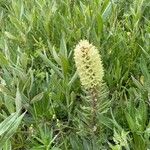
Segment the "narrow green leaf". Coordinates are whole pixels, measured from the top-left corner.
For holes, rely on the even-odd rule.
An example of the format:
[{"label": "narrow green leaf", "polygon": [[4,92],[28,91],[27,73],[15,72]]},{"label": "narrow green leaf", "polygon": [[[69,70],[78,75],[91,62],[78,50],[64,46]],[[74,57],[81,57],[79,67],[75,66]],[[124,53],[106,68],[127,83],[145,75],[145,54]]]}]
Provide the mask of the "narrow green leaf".
[{"label": "narrow green leaf", "polygon": [[112,8],[112,1],[107,0],[105,1],[106,5],[105,3],[105,8],[103,9],[102,16],[103,20],[106,20],[109,15],[111,14]]},{"label": "narrow green leaf", "polygon": [[128,112],[125,112],[125,114],[129,127],[132,132],[136,131],[136,125],[137,127],[135,120],[133,120],[133,119]]},{"label": "narrow green leaf", "polygon": [[17,87],[16,98],[15,97],[16,110],[17,112],[21,110],[22,106],[22,100],[21,95],[19,89],[19,87]]},{"label": "narrow green leaf", "polygon": [[3,84],[0,84],[0,92],[10,95],[12,95],[11,91],[9,89],[8,91],[8,87],[7,89]]},{"label": "narrow green leaf", "polygon": [[71,87],[74,83],[78,77],[78,75],[77,70],[72,77],[69,83],[68,84],[69,87]]},{"label": "narrow green leaf", "polygon": [[141,86],[140,82],[138,82],[132,75],[132,79],[135,85],[142,91],[144,89],[142,85]]},{"label": "narrow green leaf", "polygon": [[11,142],[12,141],[8,140],[4,143],[3,150],[12,150]]},{"label": "narrow green leaf", "polygon": [[6,37],[7,37],[12,40],[17,40],[17,38],[13,35],[10,33],[6,31],[5,32]]},{"label": "narrow green leaf", "polygon": [[97,19],[98,29],[98,34],[101,34],[103,29],[103,20],[101,14],[98,14],[96,18]]},{"label": "narrow green leaf", "polygon": [[148,59],[150,59],[150,55],[142,46],[138,44],[142,51]]},{"label": "narrow green leaf", "polygon": [[31,104],[32,104],[36,102],[41,100],[43,96],[43,92],[41,93],[37,94],[39,95],[34,96],[32,100],[31,99]]},{"label": "narrow green leaf", "polygon": [[63,35],[61,40],[60,47],[60,51],[61,55],[63,55],[66,59],[67,57],[67,50],[66,43]]},{"label": "narrow green leaf", "polygon": [[8,65],[8,61],[2,52],[0,52],[0,66],[4,65]]},{"label": "narrow green leaf", "polygon": [[61,56],[61,64],[64,76],[66,76],[69,68],[69,64],[68,59],[63,56]]},{"label": "narrow green leaf", "polygon": [[[16,111],[15,115],[17,116],[14,116],[18,118],[15,118],[13,118],[13,121],[10,125],[9,123],[9,128],[4,132],[6,133],[2,135],[4,136],[1,136],[0,141],[0,147],[2,147],[7,140],[15,133],[18,127],[21,122],[22,118],[24,117],[25,113],[24,113],[20,116],[18,117],[18,114]],[[8,124],[9,120],[8,122],[5,123]]]},{"label": "narrow green leaf", "polygon": [[52,61],[49,60],[46,56],[41,53],[39,53],[40,56],[46,64],[50,66],[57,74],[59,76],[62,78],[63,78],[63,74],[59,71],[59,68],[55,66],[52,62]]},{"label": "narrow green leaf", "polygon": [[18,117],[18,113],[14,113],[12,114],[8,117],[2,122],[0,124],[0,136],[10,128],[10,127],[16,119]]},{"label": "narrow green leaf", "polygon": [[58,58],[58,54],[57,54],[55,49],[54,48],[53,46],[52,53],[54,58],[56,62],[60,65],[61,65],[61,61],[59,57]]}]

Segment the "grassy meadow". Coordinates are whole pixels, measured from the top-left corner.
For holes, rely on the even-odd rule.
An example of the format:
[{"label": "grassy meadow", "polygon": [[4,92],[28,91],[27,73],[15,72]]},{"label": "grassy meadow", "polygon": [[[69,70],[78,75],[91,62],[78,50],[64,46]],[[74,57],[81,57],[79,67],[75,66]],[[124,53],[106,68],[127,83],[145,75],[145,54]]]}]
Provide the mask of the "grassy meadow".
[{"label": "grassy meadow", "polygon": [[[0,0],[0,150],[150,150],[150,0]],[[97,48],[100,55],[103,66],[104,74],[102,83],[97,92],[99,93],[97,99],[92,99],[90,91],[85,88],[81,83],[74,57],[75,47],[82,40],[86,40]],[[93,107],[95,108],[93,113]]]}]

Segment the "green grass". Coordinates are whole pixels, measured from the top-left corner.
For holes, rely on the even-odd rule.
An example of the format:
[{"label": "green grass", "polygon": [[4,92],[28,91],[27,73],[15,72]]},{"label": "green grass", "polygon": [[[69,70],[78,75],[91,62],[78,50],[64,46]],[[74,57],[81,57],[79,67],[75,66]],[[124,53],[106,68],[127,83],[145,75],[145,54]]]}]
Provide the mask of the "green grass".
[{"label": "green grass", "polygon": [[[0,123],[0,150],[84,150],[145,150],[150,149],[150,113],[149,109],[150,105],[150,27],[150,4],[149,0],[74,0],[0,0]],[[105,74],[104,79],[105,85],[100,98],[101,104],[98,109],[97,116],[97,125],[100,126],[100,131],[95,134],[91,134],[89,117],[91,108],[90,103],[90,98],[87,93],[82,87],[76,71],[75,63],[73,58],[75,45],[82,39],[87,39],[100,50],[103,62]]]}]

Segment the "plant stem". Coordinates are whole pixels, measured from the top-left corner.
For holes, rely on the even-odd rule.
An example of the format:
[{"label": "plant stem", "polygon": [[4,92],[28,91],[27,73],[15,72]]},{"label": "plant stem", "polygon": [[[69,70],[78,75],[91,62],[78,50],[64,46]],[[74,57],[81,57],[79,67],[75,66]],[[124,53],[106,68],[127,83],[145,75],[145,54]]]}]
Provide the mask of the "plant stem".
[{"label": "plant stem", "polygon": [[95,88],[94,87],[91,91],[92,101],[92,125],[93,133],[95,133],[97,129],[96,124],[96,118],[97,104],[97,92]]}]

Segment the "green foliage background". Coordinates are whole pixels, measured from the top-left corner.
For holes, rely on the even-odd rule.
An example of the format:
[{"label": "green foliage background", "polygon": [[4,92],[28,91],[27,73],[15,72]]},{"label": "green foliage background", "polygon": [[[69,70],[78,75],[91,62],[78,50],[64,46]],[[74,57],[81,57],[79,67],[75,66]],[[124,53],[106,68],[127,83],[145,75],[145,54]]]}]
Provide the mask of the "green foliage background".
[{"label": "green foliage background", "polygon": [[[5,150],[89,150],[103,150],[107,149],[118,150],[145,150],[150,148],[150,120],[149,118],[150,80],[150,0],[0,0],[0,123],[0,149]],[[89,123],[87,117],[91,109],[87,102],[91,100],[81,87],[74,63],[73,56],[73,51],[76,44],[82,39],[87,39],[97,47],[101,53],[104,66],[105,74],[104,81],[107,87],[101,94],[101,100],[103,103],[99,109],[97,124],[100,124],[101,130],[99,134],[91,137],[90,132],[87,127]]]}]

